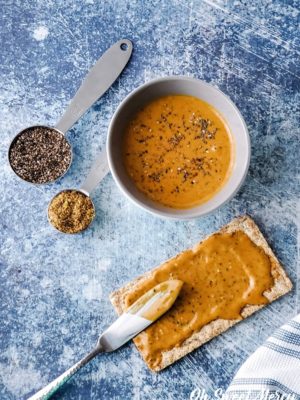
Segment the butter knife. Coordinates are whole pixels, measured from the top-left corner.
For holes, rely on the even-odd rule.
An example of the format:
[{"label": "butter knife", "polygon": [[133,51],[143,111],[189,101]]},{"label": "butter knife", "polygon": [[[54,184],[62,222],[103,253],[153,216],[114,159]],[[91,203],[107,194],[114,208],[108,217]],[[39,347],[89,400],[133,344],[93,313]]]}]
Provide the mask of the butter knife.
[{"label": "butter knife", "polygon": [[27,400],[47,400],[55,393],[80,369],[96,356],[101,353],[114,351],[122,346],[154,322],[172,307],[181,289],[183,282],[179,280],[168,280],[157,285],[151,289],[139,298],[107,329],[100,336],[95,347],[92,351],[57,378],[50,383],[45,387]]}]

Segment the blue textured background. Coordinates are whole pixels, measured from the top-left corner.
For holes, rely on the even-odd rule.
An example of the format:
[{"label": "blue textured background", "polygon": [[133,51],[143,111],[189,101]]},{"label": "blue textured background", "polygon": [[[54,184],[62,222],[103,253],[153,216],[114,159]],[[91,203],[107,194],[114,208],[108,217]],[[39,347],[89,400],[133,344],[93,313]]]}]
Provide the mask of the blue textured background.
[{"label": "blue textured background", "polygon": [[[294,291],[159,374],[149,372],[132,343],[116,353],[99,357],[77,375],[56,398],[65,399],[188,399],[193,388],[204,388],[209,392],[226,387],[240,365],[274,329],[300,310],[299,293],[300,276],[297,272],[297,235],[296,206],[299,184],[296,180],[299,152],[300,24],[299,1],[295,0],[245,0],[133,1],[67,0],[63,2],[48,0],[1,0],[0,29],[0,100],[1,162],[0,238],[1,242],[0,289],[1,324],[0,333],[0,398],[5,400],[25,398],[62,372],[91,348],[100,332],[116,317],[108,298],[110,292],[169,257],[193,244],[234,217],[247,212],[257,221],[294,283]],[[79,185],[105,141],[107,126],[117,105],[130,91],[149,79],[171,74],[185,74],[203,79],[222,89],[239,107],[248,125],[252,142],[252,154],[250,170],[244,186],[232,201],[210,216],[187,222],[165,221],[144,213],[128,202],[117,189],[109,174],[93,194],[97,210],[96,220],[91,229],[78,236],[65,236],[53,230],[47,222],[46,210],[49,200],[59,189]],[[60,182],[44,187],[31,186],[18,179],[10,170],[6,157],[9,142],[20,129],[33,124],[55,124],[88,70],[106,48],[123,36],[134,41],[134,54],[125,72],[112,88],[80,121],[69,133],[69,139],[74,146],[75,158],[69,173]]]}]

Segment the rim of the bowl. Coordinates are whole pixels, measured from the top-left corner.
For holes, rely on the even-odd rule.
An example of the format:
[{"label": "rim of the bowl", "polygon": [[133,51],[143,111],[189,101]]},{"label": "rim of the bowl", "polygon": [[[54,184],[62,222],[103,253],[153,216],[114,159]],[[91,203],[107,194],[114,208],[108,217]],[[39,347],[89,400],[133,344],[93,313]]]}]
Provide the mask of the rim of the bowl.
[{"label": "rim of the bowl", "polygon": [[[107,155],[109,167],[113,177],[120,191],[132,202],[142,209],[154,215],[169,219],[186,220],[192,219],[207,215],[213,212],[231,200],[239,190],[243,184],[247,175],[250,163],[251,153],[251,145],[249,133],[247,126],[241,113],[233,101],[223,92],[215,86],[200,79],[188,76],[176,75],[171,76],[156,78],[144,83],[129,93],[120,103],[114,113],[108,128],[108,135],[106,145]],[[213,89],[226,99],[226,100],[234,109],[243,127],[245,135],[247,150],[247,157],[246,162],[244,165],[244,171],[242,176],[234,186],[234,191],[222,201],[216,205],[212,201],[214,197],[204,203],[208,209],[201,211],[197,208],[203,204],[192,208],[179,210],[175,208],[173,213],[172,208],[158,209],[153,207],[134,196],[126,187],[115,171],[110,151],[112,138],[112,129],[118,116],[118,115],[125,105],[140,91],[160,82],[169,81],[176,81],[174,80],[187,81],[192,81],[199,82],[203,85]]]}]

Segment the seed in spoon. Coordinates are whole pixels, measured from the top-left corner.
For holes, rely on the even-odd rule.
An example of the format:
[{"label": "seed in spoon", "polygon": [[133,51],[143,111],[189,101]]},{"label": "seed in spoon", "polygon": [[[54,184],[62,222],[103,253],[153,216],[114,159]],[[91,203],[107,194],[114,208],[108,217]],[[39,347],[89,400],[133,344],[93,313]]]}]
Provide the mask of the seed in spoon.
[{"label": "seed in spoon", "polygon": [[23,179],[32,183],[41,184],[50,182],[55,180],[64,174],[69,167],[72,157],[71,148],[68,142],[62,133],[52,128],[40,126],[36,126],[24,130],[18,135],[11,145],[9,153],[9,161],[15,173]]},{"label": "seed in spoon", "polygon": [[52,200],[48,209],[48,217],[50,222],[55,228],[64,233],[74,234],[82,231],[86,229],[95,217],[95,209],[92,200],[85,194],[78,190],[66,190],[57,194]]}]

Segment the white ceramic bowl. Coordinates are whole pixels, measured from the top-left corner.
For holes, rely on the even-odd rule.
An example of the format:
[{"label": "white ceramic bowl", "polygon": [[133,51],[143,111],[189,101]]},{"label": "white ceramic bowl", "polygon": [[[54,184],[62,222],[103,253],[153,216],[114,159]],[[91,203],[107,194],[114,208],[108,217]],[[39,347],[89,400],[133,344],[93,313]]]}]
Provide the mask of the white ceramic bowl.
[{"label": "white ceramic bowl", "polygon": [[[119,105],[111,121],[108,133],[107,148],[108,160],[111,172],[119,188],[131,201],[145,210],[161,217],[166,217],[178,219],[189,219],[199,217],[212,212],[231,199],[242,185],[248,170],[250,158],[250,141],[248,131],[243,118],[238,109],[228,97],[218,89],[207,83],[194,78],[178,76],[171,76],[150,81],[131,92]],[[235,158],[230,176],[226,184],[208,201],[198,206],[187,209],[176,209],[164,206],[151,200],[138,190],[126,171],[123,162],[122,150],[123,138],[128,122],[137,111],[146,104],[155,99],[164,96],[178,94],[190,95],[203,100],[211,105],[222,115],[228,126],[232,136]]]}]

